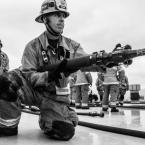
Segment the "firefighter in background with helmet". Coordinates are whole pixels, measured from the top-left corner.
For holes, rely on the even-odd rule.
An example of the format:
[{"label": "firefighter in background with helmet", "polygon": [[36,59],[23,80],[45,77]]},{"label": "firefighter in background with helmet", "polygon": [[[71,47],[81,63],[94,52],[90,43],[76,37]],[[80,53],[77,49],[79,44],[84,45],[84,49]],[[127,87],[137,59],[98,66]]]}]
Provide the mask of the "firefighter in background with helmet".
[{"label": "firefighter in background with helmet", "polygon": [[9,59],[6,53],[5,53],[1,50],[3,46],[2,42],[1,41],[0,39],[0,75],[3,74],[3,73],[8,71],[9,69]]},{"label": "firefighter in background with helmet", "polygon": [[[15,108],[16,103],[14,102],[8,102],[2,99],[0,99],[0,136],[7,135],[12,135],[17,134],[17,125],[14,124],[19,122],[20,118],[19,119],[19,114],[20,112],[15,110],[18,110],[19,110],[18,108],[16,109]],[[3,46],[2,42],[1,41],[0,39],[0,76],[5,75],[7,71],[8,73],[9,67],[9,59],[6,53],[5,53],[1,50]],[[4,84],[1,84],[0,87],[2,88]]]},{"label": "firefighter in background with helmet", "polygon": [[104,91],[103,84],[104,78],[103,77],[103,73],[99,72],[97,74],[98,77],[97,77],[95,85],[96,85],[96,88],[98,92],[100,99],[100,104],[102,104],[102,102]]},{"label": "firefighter in background with helmet", "polygon": [[121,74],[120,72],[118,78],[120,83],[119,86],[119,92],[118,101],[119,105],[123,105],[124,97],[126,93],[129,89],[129,83],[128,78],[125,74],[125,69],[124,72],[123,70]]},{"label": "firefighter in background with helmet", "polygon": [[[103,73],[103,79],[104,77],[103,84],[104,92],[102,102],[102,109],[103,111],[107,111],[109,107],[111,108],[111,112],[119,112],[119,110],[116,105],[117,105],[118,98],[119,92],[119,84],[118,75],[124,72],[123,68],[120,64],[119,66],[115,66],[111,68],[106,67],[106,71],[107,72]],[[110,95],[110,100],[109,98]]]}]

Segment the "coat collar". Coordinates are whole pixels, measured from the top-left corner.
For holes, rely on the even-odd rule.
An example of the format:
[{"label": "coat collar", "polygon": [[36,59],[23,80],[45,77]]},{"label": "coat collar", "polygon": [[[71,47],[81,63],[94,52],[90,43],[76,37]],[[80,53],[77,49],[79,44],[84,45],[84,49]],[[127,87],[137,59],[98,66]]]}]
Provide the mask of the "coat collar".
[{"label": "coat collar", "polygon": [[[44,32],[38,37],[42,45],[44,50],[47,50],[48,46],[50,45],[48,41],[46,31]],[[60,46],[67,50],[70,50],[65,40],[65,38],[66,37],[62,36],[60,42],[59,41],[59,46]]]}]

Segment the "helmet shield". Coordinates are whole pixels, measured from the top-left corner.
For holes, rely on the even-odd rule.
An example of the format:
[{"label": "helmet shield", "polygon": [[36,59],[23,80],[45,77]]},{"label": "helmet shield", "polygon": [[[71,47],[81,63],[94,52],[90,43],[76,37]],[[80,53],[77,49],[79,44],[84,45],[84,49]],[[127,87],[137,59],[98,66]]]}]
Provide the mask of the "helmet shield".
[{"label": "helmet shield", "polygon": [[61,11],[66,11],[67,10],[67,6],[65,0],[55,0],[56,4],[56,8]]}]

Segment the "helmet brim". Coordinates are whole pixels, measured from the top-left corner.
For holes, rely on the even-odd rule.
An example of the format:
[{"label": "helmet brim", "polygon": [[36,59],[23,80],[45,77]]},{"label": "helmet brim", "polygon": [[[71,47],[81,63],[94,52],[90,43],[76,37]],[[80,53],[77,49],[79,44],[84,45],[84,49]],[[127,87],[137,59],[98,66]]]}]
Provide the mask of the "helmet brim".
[{"label": "helmet brim", "polygon": [[35,18],[35,21],[39,23],[43,23],[43,16],[47,14],[51,14],[57,12],[61,12],[65,13],[66,18],[70,15],[69,12],[57,10],[56,11],[44,13],[39,15],[39,16]]}]

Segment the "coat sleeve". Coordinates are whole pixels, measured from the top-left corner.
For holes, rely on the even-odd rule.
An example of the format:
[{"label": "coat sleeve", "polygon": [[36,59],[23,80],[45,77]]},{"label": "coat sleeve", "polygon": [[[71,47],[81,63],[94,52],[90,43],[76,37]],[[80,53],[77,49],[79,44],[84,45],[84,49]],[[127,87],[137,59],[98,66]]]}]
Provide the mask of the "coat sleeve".
[{"label": "coat sleeve", "polygon": [[9,69],[9,59],[7,54],[5,54],[6,58],[6,62],[5,71],[8,71]]},{"label": "coat sleeve", "polygon": [[[83,57],[83,56],[87,56],[90,55],[86,53],[83,48],[80,44],[74,41],[72,41],[74,50],[74,58]],[[104,72],[103,68],[98,65],[94,64],[88,67],[82,67],[81,70],[87,72]]]},{"label": "coat sleeve", "polygon": [[7,64],[5,69],[6,69],[7,72],[9,69],[9,58],[7,56]]},{"label": "coat sleeve", "polygon": [[30,42],[32,43],[28,43],[28,44],[25,48],[22,58],[21,63],[22,61],[22,70],[27,79],[29,80],[33,87],[44,86],[48,85],[47,84],[48,77],[48,73],[47,71],[43,72],[37,72],[38,68],[38,60],[37,60],[39,56],[38,55],[36,51],[36,45],[35,43],[37,42]]}]

